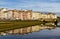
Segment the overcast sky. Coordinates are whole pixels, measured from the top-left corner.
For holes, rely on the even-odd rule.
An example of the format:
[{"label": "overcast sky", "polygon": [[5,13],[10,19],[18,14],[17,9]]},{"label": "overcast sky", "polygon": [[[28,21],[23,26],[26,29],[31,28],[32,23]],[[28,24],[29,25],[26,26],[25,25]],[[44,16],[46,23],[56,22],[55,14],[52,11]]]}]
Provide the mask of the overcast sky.
[{"label": "overcast sky", "polygon": [[[60,0],[0,0],[0,8],[4,8],[15,9],[24,9],[36,11],[46,12],[60,12]],[[58,14],[59,14],[60,13],[58,13]]]}]

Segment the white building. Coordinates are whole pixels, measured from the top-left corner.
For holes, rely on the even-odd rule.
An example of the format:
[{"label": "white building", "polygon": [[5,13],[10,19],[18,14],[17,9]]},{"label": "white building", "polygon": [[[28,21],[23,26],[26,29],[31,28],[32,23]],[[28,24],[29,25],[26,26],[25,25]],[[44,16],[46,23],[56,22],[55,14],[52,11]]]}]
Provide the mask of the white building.
[{"label": "white building", "polygon": [[6,8],[1,8],[0,10],[1,12],[6,11],[8,11],[8,9]]},{"label": "white building", "polygon": [[21,19],[22,20],[32,20],[45,19],[57,19],[57,18],[56,14],[52,13],[48,13],[44,14],[40,12],[29,10],[15,10],[17,9],[13,10],[9,10],[6,8],[1,8],[0,11],[0,19],[8,19],[17,20]]},{"label": "white building", "polygon": [[36,20],[41,18],[40,15],[41,17],[41,13],[39,12],[32,12],[32,20]]},{"label": "white building", "polygon": [[9,10],[6,8],[1,8],[0,11],[0,19],[5,19],[7,16],[7,12],[5,12]]}]

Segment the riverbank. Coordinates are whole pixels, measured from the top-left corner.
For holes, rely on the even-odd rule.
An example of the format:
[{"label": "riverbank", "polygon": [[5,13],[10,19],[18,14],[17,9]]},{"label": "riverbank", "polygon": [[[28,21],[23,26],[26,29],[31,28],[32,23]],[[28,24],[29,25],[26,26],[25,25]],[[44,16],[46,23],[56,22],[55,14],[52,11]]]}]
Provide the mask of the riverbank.
[{"label": "riverbank", "polygon": [[38,25],[44,22],[34,21],[1,21],[0,24],[0,31],[3,31],[15,29],[23,27],[33,26],[34,25]]},{"label": "riverbank", "polygon": [[[11,21],[0,21],[0,32],[3,31],[11,30],[20,28],[32,26],[37,25],[44,24],[48,22],[36,20],[23,20],[25,21],[17,20],[13,20]],[[51,22],[50,20],[48,23]],[[52,22],[53,22],[53,21],[52,20]]]}]

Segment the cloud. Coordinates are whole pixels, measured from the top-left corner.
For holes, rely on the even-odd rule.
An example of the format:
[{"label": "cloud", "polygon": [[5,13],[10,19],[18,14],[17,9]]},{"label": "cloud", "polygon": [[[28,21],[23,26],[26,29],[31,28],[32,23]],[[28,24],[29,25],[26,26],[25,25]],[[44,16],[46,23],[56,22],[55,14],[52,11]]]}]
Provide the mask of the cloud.
[{"label": "cloud", "polygon": [[[35,11],[43,11],[46,12],[44,11],[49,12],[60,12],[60,3],[56,3],[57,0],[48,0],[51,2],[47,2],[47,0],[44,1],[40,0],[21,0],[11,1],[13,0],[9,1],[8,0],[6,1],[0,1],[0,7],[4,7],[5,9],[5,7],[13,9],[17,8],[15,9],[22,9],[20,8],[25,9],[31,9]],[[52,2],[50,1],[56,1],[54,2],[50,3]]]},{"label": "cloud", "polygon": [[60,3],[47,3],[39,2],[31,3],[33,2],[29,3],[26,2],[25,4],[23,3],[21,4],[17,3],[17,5],[13,7],[18,8],[23,8],[27,9],[25,8],[35,10],[42,11],[55,12],[60,12]]},{"label": "cloud", "polygon": [[58,1],[56,0],[49,0],[52,1]]}]

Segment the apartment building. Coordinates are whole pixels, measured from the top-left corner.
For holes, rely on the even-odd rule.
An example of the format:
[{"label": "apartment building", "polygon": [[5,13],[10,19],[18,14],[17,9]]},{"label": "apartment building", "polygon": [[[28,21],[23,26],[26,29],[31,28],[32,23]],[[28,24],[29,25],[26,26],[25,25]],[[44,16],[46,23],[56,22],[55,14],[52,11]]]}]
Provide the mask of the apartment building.
[{"label": "apartment building", "polygon": [[33,11],[32,14],[32,20],[36,20],[42,18],[41,16],[41,12]]},{"label": "apartment building", "polygon": [[48,13],[48,17],[49,15],[48,19],[50,16],[50,19],[56,19],[57,17],[58,16],[54,13]]},{"label": "apartment building", "polygon": [[54,13],[45,13],[45,14],[41,12],[29,10],[19,10],[13,9],[15,10],[9,10],[6,8],[1,8],[0,11],[0,19],[4,19],[17,20],[32,20],[45,19],[56,19],[57,17],[58,16]]},{"label": "apartment building", "polygon": [[4,19],[7,18],[7,14],[8,10],[7,8],[1,8],[0,11],[0,19]]}]

